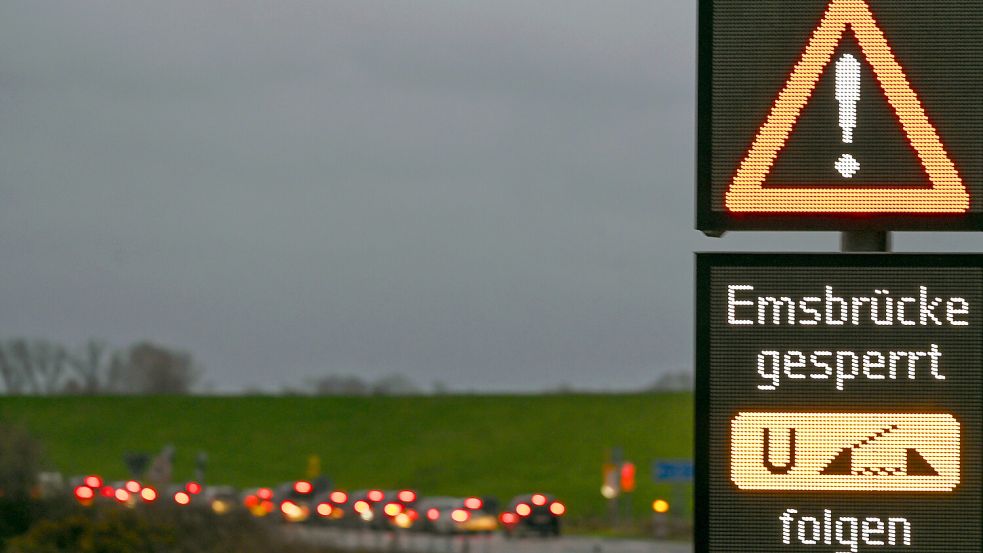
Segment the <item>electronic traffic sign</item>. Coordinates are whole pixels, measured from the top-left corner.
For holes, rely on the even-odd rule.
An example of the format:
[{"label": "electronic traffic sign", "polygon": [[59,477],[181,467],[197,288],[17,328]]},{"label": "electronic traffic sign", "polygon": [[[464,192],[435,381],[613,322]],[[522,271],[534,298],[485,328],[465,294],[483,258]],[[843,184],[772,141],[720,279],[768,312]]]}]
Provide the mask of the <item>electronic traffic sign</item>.
[{"label": "electronic traffic sign", "polygon": [[706,231],[769,229],[883,230],[902,229],[972,230],[983,229],[983,9],[979,3],[962,0],[700,0],[697,199],[697,228]]},{"label": "electronic traffic sign", "polygon": [[927,553],[979,553],[983,548],[983,491],[981,487],[983,436],[983,255],[843,254],[698,254],[696,533],[697,553],[841,552],[896,551]]}]

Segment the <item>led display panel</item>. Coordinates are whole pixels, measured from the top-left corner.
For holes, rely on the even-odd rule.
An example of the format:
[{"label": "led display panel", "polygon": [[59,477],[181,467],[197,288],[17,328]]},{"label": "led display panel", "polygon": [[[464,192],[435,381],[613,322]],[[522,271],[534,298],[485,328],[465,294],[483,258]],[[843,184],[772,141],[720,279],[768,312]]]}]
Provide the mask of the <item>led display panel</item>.
[{"label": "led display panel", "polygon": [[843,552],[979,553],[983,548],[983,490],[981,486],[981,448],[983,435],[983,255],[833,254],[697,254],[697,360],[696,553]]},{"label": "led display panel", "polygon": [[983,227],[983,85],[983,12],[978,1],[955,0],[700,0],[697,189],[697,228],[706,231],[770,229],[831,230],[977,230]]}]

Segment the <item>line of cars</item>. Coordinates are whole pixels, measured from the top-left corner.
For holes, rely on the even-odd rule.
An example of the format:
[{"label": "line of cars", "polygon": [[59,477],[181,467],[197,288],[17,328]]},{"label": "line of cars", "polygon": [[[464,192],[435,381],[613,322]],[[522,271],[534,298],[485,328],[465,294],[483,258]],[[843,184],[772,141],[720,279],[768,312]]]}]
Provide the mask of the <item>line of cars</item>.
[{"label": "line of cars", "polygon": [[162,491],[134,480],[105,483],[96,475],[71,480],[76,500],[83,505],[105,502],[134,507],[138,505],[171,502],[178,507],[209,508],[220,515],[236,509],[244,509],[254,516],[287,522],[382,530],[402,530],[449,534],[485,533],[501,530],[509,537],[533,534],[548,536],[560,535],[561,519],[567,510],[564,504],[551,495],[540,493],[525,494],[514,497],[502,509],[494,497],[419,496],[415,490],[362,489],[349,492],[333,488],[327,479],[304,480],[284,483],[279,486],[252,488],[240,492],[230,486],[204,486],[196,482],[168,486]]}]

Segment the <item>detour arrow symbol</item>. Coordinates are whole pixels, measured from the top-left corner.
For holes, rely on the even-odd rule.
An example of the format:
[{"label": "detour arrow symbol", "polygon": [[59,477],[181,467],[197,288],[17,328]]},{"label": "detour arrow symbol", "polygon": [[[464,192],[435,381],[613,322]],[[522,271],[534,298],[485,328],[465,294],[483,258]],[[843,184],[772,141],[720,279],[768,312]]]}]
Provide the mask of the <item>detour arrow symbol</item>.
[{"label": "detour arrow symbol", "polygon": [[731,480],[742,490],[881,491],[952,491],[960,482],[960,425],[950,414],[875,413],[740,413],[731,421]]}]

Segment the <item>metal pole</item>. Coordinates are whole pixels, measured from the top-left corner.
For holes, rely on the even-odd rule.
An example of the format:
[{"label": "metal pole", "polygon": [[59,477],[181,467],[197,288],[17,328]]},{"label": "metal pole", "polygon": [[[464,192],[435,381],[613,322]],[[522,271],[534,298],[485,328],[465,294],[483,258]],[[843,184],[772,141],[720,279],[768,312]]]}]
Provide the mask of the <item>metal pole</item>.
[{"label": "metal pole", "polygon": [[841,239],[840,246],[841,252],[891,252],[891,236],[889,231],[845,231],[841,233]]}]

